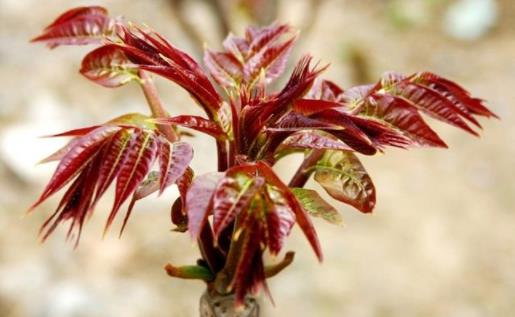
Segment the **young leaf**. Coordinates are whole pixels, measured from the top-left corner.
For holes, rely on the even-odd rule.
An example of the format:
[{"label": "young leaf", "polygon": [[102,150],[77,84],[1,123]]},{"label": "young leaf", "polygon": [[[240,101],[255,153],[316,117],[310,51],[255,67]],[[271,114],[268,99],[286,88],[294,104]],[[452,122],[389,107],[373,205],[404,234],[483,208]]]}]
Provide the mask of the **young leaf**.
[{"label": "young leaf", "polygon": [[99,180],[98,178],[97,185],[95,203],[99,200],[114,180],[118,175],[121,167],[125,163],[129,150],[132,146],[132,144],[135,140],[134,134],[130,130],[124,129],[116,133],[105,147],[105,152],[102,158],[103,163],[100,169]]},{"label": "young leaf", "polygon": [[456,106],[463,110],[467,111],[473,114],[481,116],[498,118],[499,117],[483,105],[483,100],[471,97],[470,93],[456,83],[430,72],[422,72],[410,76],[411,80],[428,86],[439,92],[454,102]]},{"label": "young leaf", "polygon": [[338,200],[351,205],[361,211],[367,213],[372,211],[375,205],[376,196],[374,186],[370,177],[361,164],[359,160],[353,153],[346,151],[327,151],[324,156],[318,163],[316,167],[314,179],[326,190],[329,195]]},{"label": "young leaf", "polygon": [[303,130],[295,133],[288,137],[281,145],[278,150],[279,151],[290,149],[317,149],[340,150],[352,150],[348,145],[329,134],[321,131],[311,130]]},{"label": "young leaf", "polygon": [[338,211],[321,197],[316,191],[308,189],[300,188],[292,188],[292,191],[299,201],[306,212],[315,217],[319,217],[333,224],[339,225],[343,223],[343,219]]},{"label": "young leaf", "polygon": [[223,177],[223,173],[217,172],[202,175],[194,179],[186,195],[186,204],[185,209],[187,210],[189,222],[188,223],[188,229],[193,239],[196,239],[199,235],[203,227],[212,208],[212,198],[218,184]]},{"label": "young leaf", "polygon": [[260,177],[248,177],[242,174],[238,175],[237,173],[237,169],[233,170],[228,170],[225,177],[220,181],[215,191],[213,199],[213,229],[216,240],[225,227],[241,212],[245,210],[256,193],[261,189],[265,182],[264,178]]},{"label": "young leaf", "polygon": [[112,88],[121,86],[133,80],[139,80],[138,71],[138,66],[131,62],[129,60],[123,51],[118,45],[109,44],[96,49],[88,54],[82,61],[81,74],[93,81],[103,86]]},{"label": "young leaf", "polygon": [[162,145],[161,149],[166,148],[166,150],[161,150],[159,158],[160,158],[160,186],[159,191],[161,195],[165,188],[176,182],[186,171],[193,157],[193,149],[190,144],[183,142],[175,142],[170,153],[169,149],[169,143],[165,141],[161,143]]},{"label": "young leaf", "polygon": [[279,195],[271,193],[271,189],[268,185],[267,192],[267,206],[269,209],[265,211],[266,223],[265,227],[268,246],[271,255],[277,255],[282,249],[286,239],[289,235],[296,220],[295,212],[292,209],[289,204],[282,195]]},{"label": "young leaf", "polygon": [[275,24],[261,28],[255,28],[251,27],[247,28],[245,37],[237,37],[233,35],[229,35],[224,42],[224,46],[225,50],[221,52],[215,52],[207,49],[204,56],[204,62],[212,76],[224,89],[236,89],[243,85],[247,89],[252,89],[259,81],[262,74],[265,83],[269,83],[274,79],[281,75],[285,68],[288,56],[296,39],[296,35],[292,34],[290,26],[283,24],[282,25]]},{"label": "young leaf", "polygon": [[32,42],[45,42],[51,49],[61,45],[77,45],[96,44],[107,38],[113,34],[115,26],[115,21],[109,17],[106,9],[94,6],[95,7],[81,7],[69,10],[60,16],[44,30],[42,34],[32,40]]},{"label": "young leaf", "polygon": [[196,130],[205,133],[214,137],[217,139],[222,139],[226,137],[224,132],[217,123],[213,122],[212,120],[208,120],[198,116],[183,115],[179,116],[172,117],[155,119],[156,124],[171,124],[178,125]]},{"label": "young leaf", "polygon": [[364,104],[361,108],[358,115],[368,119],[377,120],[394,129],[409,139],[409,145],[447,147],[437,134],[427,125],[418,112],[416,108],[403,99],[395,96],[384,95],[382,96],[377,96],[373,103]]},{"label": "young leaf", "polygon": [[[156,157],[158,146],[156,138],[154,134],[148,131],[137,131],[136,141],[129,150],[127,154],[127,158],[120,170],[117,180],[114,204],[107,221],[104,232],[107,232],[121,206],[136,189],[150,171],[152,165]],[[126,216],[126,220],[130,215],[130,209]]]},{"label": "young leaf", "polygon": [[216,52],[206,49],[204,56],[204,63],[209,71],[211,75],[218,84],[223,87],[234,88],[238,87],[242,79],[242,75],[243,69],[241,64],[239,60],[232,54],[228,52]]},{"label": "young leaf", "polygon": [[108,137],[118,131],[120,128],[113,126],[107,126],[105,127],[101,127],[80,138],[61,160],[51,179],[38,200],[33,205],[30,209],[33,209],[53,194],[59,190],[76,176],[80,172],[84,169],[91,160],[98,154],[102,144]]},{"label": "young leaf", "polygon": [[288,205],[293,211],[295,215],[297,223],[305,235],[319,260],[321,262],[323,258],[319,242],[318,237],[311,221],[303,209],[294,195],[290,190],[287,185],[282,182],[269,165],[259,160],[256,165],[260,173],[266,178],[267,182],[274,186],[276,186],[286,200]]}]

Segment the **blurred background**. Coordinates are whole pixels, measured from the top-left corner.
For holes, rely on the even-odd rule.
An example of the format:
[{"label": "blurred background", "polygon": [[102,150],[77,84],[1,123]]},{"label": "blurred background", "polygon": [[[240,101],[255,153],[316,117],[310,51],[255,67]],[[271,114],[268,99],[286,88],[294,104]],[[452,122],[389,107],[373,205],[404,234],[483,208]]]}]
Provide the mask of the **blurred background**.
[{"label": "blurred background", "polygon": [[[120,0],[74,1],[0,0],[0,317],[196,316],[202,283],[167,278],[162,268],[165,263],[193,264],[199,253],[187,235],[170,232],[169,207],[177,193],[172,189],[160,198],[147,199],[138,205],[121,240],[114,229],[103,241],[101,232],[111,201],[106,198],[85,228],[79,248],[64,239],[66,227],[61,228],[43,245],[36,239],[39,226],[57,204],[56,197],[27,217],[25,210],[35,200],[56,165],[36,165],[37,161],[52,152],[66,140],[39,138],[66,129],[98,123],[127,112],[146,111],[143,97],[135,84],[109,91],[86,80],[77,73],[81,58],[89,48],[59,48],[51,52],[41,45],[31,45],[27,42],[60,13],[73,6],[97,4],[107,6],[113,15],[123,15],[129,20],[150,25],[180,47],[200,57],[204,43],[216,49],[227,31],[240,32],[247,23],[288,22],[301,29],[301,39],[293,54],[297,57],[306,51],[332,66],[324,75],[345,87],[375,81],[387,69],[407,73],[428,69],[460,83],[485,100],[503,120],[484,121],[484,133],[479,140],[453,128],[435,124],[451,150],[388,150],[386,155],[362,158],[378,189],[378,202],[374,215],[362,215],[339,203],[346,224],[339,228],[315,219],[325,255],[325,262],[319,265],[299,230],[294,231],[286,248],[297,251],[296,262],[269,283],[277,306],[262,298],[263,316],[464,316],[511,316],[515,310],[515,112],[515,1],[509,0],[186,0]],[[201,114],[185,93],[162,79],[157,85],[170,112]],[[198,137],[192,140],[197,150],[193,166],[199,173],[214,169],[214,146],[208,138]],[[291,173],[291,161],[278,164],[280,174]]]}]

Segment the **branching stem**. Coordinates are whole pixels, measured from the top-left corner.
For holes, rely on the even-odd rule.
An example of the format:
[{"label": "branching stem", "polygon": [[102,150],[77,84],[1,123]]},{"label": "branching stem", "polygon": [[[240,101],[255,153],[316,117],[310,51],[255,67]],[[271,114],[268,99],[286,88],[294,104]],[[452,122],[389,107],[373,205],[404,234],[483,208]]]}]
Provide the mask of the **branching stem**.
[{"label": "branching stem", "polygon": [[[160,118],[164,118],[169,116],[167,112],[161,102],[156,88],[150,75],[147,72],[139,70],[139,75],[141,79],[141,86],[143,90],[144,94],[153,117]],[[172,126],[168,125],[158,125],[159,132],[160,130],[170,142],[176,142],[179,138]]]}]

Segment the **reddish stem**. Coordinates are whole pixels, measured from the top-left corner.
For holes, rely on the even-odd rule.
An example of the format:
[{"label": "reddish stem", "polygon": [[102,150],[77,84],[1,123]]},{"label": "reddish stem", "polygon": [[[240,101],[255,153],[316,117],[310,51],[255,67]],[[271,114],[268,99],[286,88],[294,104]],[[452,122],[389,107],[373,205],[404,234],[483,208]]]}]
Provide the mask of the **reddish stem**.
[{"label": "reddish stem", "polygon": [[[169,116],[168,113],[163,106],[161,102],[156,88],[150,75],[147,72],[139,70],[139,75],[141,79],[141,86],[150,109],[153,117],[160,118],[165,118]],[[158,125],[159,131],[163,133],[167,139],[171,142],[178,141],[179,137],[171,125]]]},{"label": "reddish stem", "polygon": [[303,187],[306,183],[312,173],[312,171],[310,168],[316,164],[324,154],[324,150],[312,150],[312,152],[305,158],[303,162],[299,167],[289,183],[289,187]]}]

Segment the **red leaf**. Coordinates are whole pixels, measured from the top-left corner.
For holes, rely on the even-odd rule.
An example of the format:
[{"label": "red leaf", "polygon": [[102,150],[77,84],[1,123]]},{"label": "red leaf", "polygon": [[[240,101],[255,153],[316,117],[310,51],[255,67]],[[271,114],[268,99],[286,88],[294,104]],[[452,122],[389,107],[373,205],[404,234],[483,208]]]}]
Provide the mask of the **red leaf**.
[{"label": "red leaf", "polygon": [[89,163],[81,174],[67,190],[60,202],[55,212],[45,221],[40,230],[41,238],[44,242],[62,221],[71,220],[67,235],[69,239],[77,228],[75,247],[77,247],[85,220],[92,210],[92,203],[94,192],[95,182],[99,174],[99,167],[101,160],[97,157],[93,162]]},{"label": "red leaf", "polygon": [[85,6],[83,7],[77,7],[69,10],[65,12],[59,16],[49,25],[44,29],[49,29],[55,26],[77,18],[81,16],[98,15],[103,15],[107,16],[109,11],[105,8],[100,6]]},{"label": "red leaf", "polygon": [[248,27],[245,33],[247,42],[249,43],[248,51],[248,55],[252,56],[256,54],[275,42],[282,36],[291,31],[291,28],[286,24],[273,24],[262,28],[254,27]]},{"label": "red leaf", "polygon": [[[220,85],[225,88],[239,88],[240,84],[247,89],[251,89],[259,82],[261,74],[263,74],[263,79],[268,83],[281,74],[285,68],[288,56],[295,42],[296,36],[290,33],[291,29],[288,25],[278,25],[274,24],[263,28],[256,28],[250,27],[246,29],[246,38],[236,37],[233,35],[229,35],[224,42],[225,51],[219,52],[206,51],[204,60],[211,74]],[[282,40],[283,35],[285,39]]]},{"label": "red leaf", "polygon": [[316,113],[329,109],[339,108],[343,105],[332,101],[321,100],[307,99],[301,99],[294,102],[292,110],[305,116],[309,116]]},{"label": "red leaf", "polygon": [[493,117],[498,118],[498,116],[492,112],[485,106],[483,105],[482,100],[471,97],[469,92],[456,83],[429,72],[423,72],[409,76],[413,81],[422,83],[431,87],[453,101],[457,106],[474,114],[487,117]]},{"label": "red leaf", "polygon": [[63,157],[52,177],[38,200],[34,203],[30,209],[31,210],[38,206],[41,203],[64,186],[75,176],[98,154],[101,147],[106,138],[118,131],[120,128],[112,126],[104,126],[106,127],[101,127],[86,135],[81,137]]},{"label": "red leaf", "polygon": [[137,80],[139,78],[138,73],[139,67],[131,62],[119,46],[114,44],[109,44],[96,49],[88,54],[83,60],[80,72],[89,79],[103,86],[112,88],[121,86],[133,80]]},{"label": "red leaf", "polygon": [[114,30],[115,22],[107,16],[107,10],[100,7],[79,7],[66,12],[59,17],[51,24],[47,27],[41,35],[33,39],[32,42],[45,42],[50,48],[54,48],[60,45],[80,45],[100,43],[104,39],[113,34]]},{"label": "red leaf", "polygon": [[351,121],[363,132],[365,133],[372,142],[374,148],[381,150],[386,146],[390,146],[402,148],[406,148],[414,142],[404,135],[397,129],[385,123],[378,120],[374,120],[369,118],[364,118],[357,116],[350,116]]},{"label": "red leaf", "polygon": [[[144,130],[142,131],[137,131],[136,141],[135,142],[128,151],[125,163],[121,166],[117,180],[115,198],[113,207],[109,215],[104,232],[107,232],[121,206],[125,201],[137,188],[149,172],[156,157],[157,149],[157,141],[153,133]],[[126,216],[127,219],[130,215],[130,209]]]},{"label": "red leaf", "polygon": [[179,142],[173,143],[173,148],[170,153],[170,146],[168,142],[164,141],[163,140],[159,158],[160,160],[160,187],[159,192],[161,195],[165,188],[176,182],[186,171],[193,157],[193,150],[190,144],[183,142]]},{"label": "red leaf", "polygon": [[376,153],[376,147],[370,137],[356,123],[356,119],[350,115],[343,112],[332,109],[328,109],[312,115],[312,118],[334,126],[340,127],[340,129],[325,129],[323,130],[332,134],[356,151],[368,155],[372,155]]},{"label": "red leaf", "polygon": [[410,101],[421,110],[430,115],[440,120],[462,129],[474,135],[479,135],[475,131],[471,129],[467,123],[459,116],[465,114],[448,99],[443,96],[433,89],[414,83],[404,83],[398,85],[402,96]]},{"label": "red leaf", "polygon": [[278,188],[284,196],[287,201],[290,208],[294,211],[297,222],[307,238],[320,262],[323,258],[318,238],[312,223],[308,216],[302,208],[298,201],[286,184],[283,183],[277,176],[270,166],[260,160],[256,164],[258,169],[267,180],[267,181]]},{"label": "red leaf", "polygon": [[367,118],[377,119],[396,129],[406,136],[412,141],[412,145],[426,146],[447,147],[446,145],[439,137],[425,122],[420,115],[415,107],[402,98],[386,95],[377,95],[375,104],[365,104],[358,114]]},{"label": "red leaf", "polygon": [[222,179],[224,173],[217,172],[202,175],[194,179],[186,195],[186,209],[188,216],[188,229],[193,239],[196,239],[204,226],[212,207],[212,197],[220,180]]},{"label": "red leaf", "polygon": [[214,52],[210,50],[206,50],[204,56],[204,62],[210,73],[215,80],[218,84],[224,87],[237,87],[242,79],[242,66],[236,57],[232,54],[228,52]]},{"label": "red leaf", "polygon": [[75,129],[52,135],[46,136],[44,137],[56,137],[83,136],[100,127],[100,125],[97,125],[93,126],[83,128]]},{"label": "red leaf", "polygon": [[243,77],[246,83],[253,85],[259,77],[260,72],[264,72],[265,78],[269,83],[273,79],[281,75],[285,68],[287,59],[295,41],[295,37],[286,42],[268,47],[267,49],[261,50],[250,58],[245,64],[243,68]]},{"label": "red leaf", "polygon": [[314,178],[333,198],[353,206],[359,210],[366,213],[372,211],[375,205],[376,199],[375,189],[371,179],[359,160],[353,153],[346,151],[327,151],[324,156],[317,164]]},{"label": "red leaf", "polygon": [[100,199],[113,181],[118,175],[121,167],[125,162],[129,151],[136,139],[134,133],[126,129],[123,129],[116,133],[112,138],[109,144],[106,145],[104,153],[102,157],[102,164],[100,167],[100,172],[97,184],[97,190],[95,196],[95,203]]},{"label": "red leaf", "polygon": [[205,133],[214,137],[218,139],[224,138],[225,134],[218,124],[211,120],[208,120],[198,116],[183,115],[179,116],[172,117],[155,119],[154,121],[159,124],[169,124],[178,125],[196,130]]},{"label": "red leaf", "polygon": [[215,191],[213,198],[213,229],[215,238],[218,238],[223,229],[241,212],[245,210],[256,193],[263,187],[265,180],[260,177],[249,177],[242,175],[238,175],[238,165],[236,167],[227,171],[225,176],[219,183]]},{"label": "red leaf", "polygon": [[193,176],[194,175],[193,171],[189,166],[185,171],[176,181],[180,195],[180,196],[182,203],[183,210],[184,210],[184,206],[186,206],[186,200],[187,192],[192,184]]},{"label": "red leaf", "polygon": [[276,200],[270,199],[272,203],[269,210],[266,211],[266,224],[268,243],[270,254],[275,256],[281,251],[286,239],[289,235],[293,226],[295,223],[296,219],[294,211],[285,203],[287,202],[282,203]]},{"label": "red leaf", "polygon": [[243,241],[233,242],[236,243],[241,244],[241,249],[233,277],[229,289],[233,289],[236,295],[236,305],[242,305],[247,294],[251,293],[255,294],[263,284],[266,288],[264,270],[262,260],[262,251],[260,248],[260,243],[262,240],[263,234],[262,227],[255,217],[249,217],[243,227],[244,231],[239,238]]},{"label": "red leaf", "polygon": [[217,109],[219,109],[221,105],[221,98],[216,91],[211,91],[210,87],[199,85],[198,77],[190,71],[177,68],[176,66],[165,66],[141,65],[141,69],[149,71],[157,74],[173,81],[185,89],[195,97],[204,108],[209,115],[213,116]]},{"label": "red leaf", "polygon": [[281,144],[281,148],[314,149],[321,149],[344,150],[352,150],[348,145],[330,135],[323,132],[307,130],[305,131],[300,131],[293,134],[289,137]]}]

